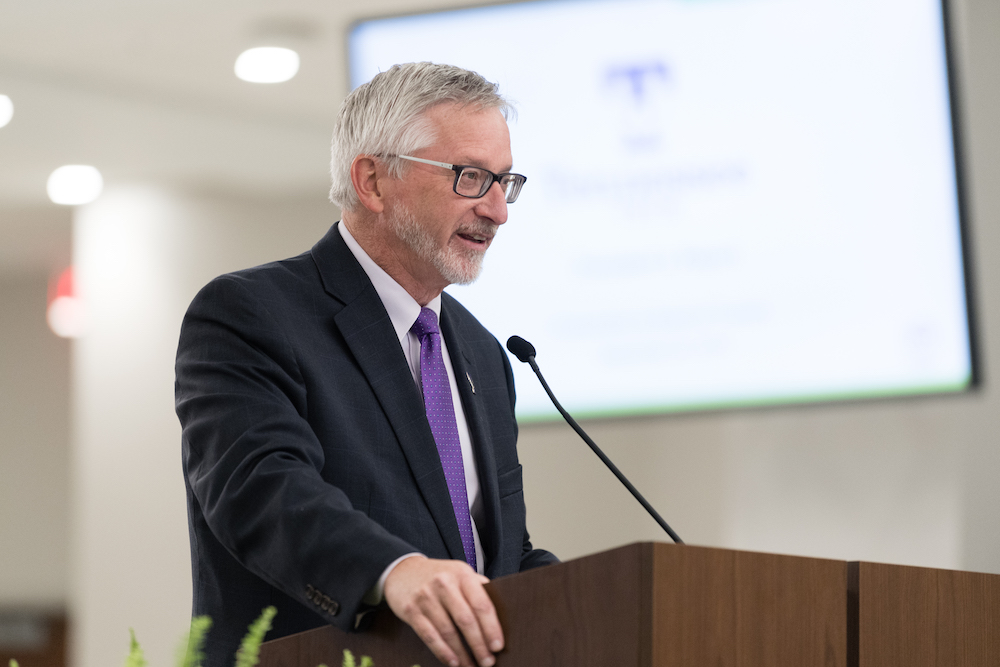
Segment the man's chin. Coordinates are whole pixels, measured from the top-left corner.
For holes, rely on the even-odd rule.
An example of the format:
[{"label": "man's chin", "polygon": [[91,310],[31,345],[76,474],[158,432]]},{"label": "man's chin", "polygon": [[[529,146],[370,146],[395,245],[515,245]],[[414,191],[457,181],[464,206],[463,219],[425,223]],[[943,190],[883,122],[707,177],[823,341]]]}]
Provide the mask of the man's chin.
[{"label": "man's chin", "polygon": [[467,285],[473,283],[479,276],[482,270],[483,257],[484,253],[476,253],[475,255],[455,256],[438,256],[435,263],[440,273],[450,284]]}]

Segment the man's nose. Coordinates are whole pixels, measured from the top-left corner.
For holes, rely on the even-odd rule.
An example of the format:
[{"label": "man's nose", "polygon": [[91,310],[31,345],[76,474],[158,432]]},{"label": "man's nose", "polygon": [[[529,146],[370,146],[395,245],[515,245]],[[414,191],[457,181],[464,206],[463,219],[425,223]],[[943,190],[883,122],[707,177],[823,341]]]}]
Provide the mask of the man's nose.
[{"label": "man's nose", "polygon": [[498,182],[494,182],[484,196],[478,200],[476,211],[477,215],[492,220],[495,224],[500,225],[506,222],[508,214],[505,192]]}]

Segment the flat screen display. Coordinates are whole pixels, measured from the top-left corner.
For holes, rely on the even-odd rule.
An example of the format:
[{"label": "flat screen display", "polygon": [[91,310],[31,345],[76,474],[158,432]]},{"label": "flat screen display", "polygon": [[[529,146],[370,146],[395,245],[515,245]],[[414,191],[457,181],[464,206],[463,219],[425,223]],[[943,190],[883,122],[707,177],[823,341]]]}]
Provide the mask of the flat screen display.
[{"label": "flat screen display", "polygon": [[[495,81],[519,112],[510,123],[514,170],[529,178],[487,256],[482,276],[472,287],[448,287],[502,342],[515,333],[535,344],[538,362],[562,404],[579,416],[604,416],[962,391],[975,383],[943,11],[939,0],[565,0],[520,3],[363,21],[353,27],[349,40],[352,87],[397,63],[423,60],[461,65]],[[528,367],[514,360],[520,419],[546,419],[556,414]]]}]

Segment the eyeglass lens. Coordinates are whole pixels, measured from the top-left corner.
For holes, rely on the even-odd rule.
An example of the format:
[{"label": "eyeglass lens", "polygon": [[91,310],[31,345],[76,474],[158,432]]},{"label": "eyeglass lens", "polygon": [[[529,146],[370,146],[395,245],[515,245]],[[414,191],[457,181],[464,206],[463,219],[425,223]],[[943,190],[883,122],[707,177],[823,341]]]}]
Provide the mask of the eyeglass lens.
[{"label": "eyeglass lens", "polygon": [[[492,185],[494,180],[493,174],[485,170],[473,167],[468,167],[463,169],[456,179],[455,189],[458,194],[468,197],[476,198],[484,196]],[[505,174],[500,176],[499,183],[504,192],[507,203],[513,203],[516,199],[523,184],[523,178],[515,174]]]}]

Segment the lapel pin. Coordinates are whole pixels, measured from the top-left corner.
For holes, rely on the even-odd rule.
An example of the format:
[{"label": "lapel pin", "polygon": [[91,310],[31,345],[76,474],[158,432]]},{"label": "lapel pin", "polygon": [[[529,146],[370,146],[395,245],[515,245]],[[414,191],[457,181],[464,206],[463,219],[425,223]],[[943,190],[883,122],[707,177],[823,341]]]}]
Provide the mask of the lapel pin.
[{"label": "lapel pin", "polygon": [[468,372],[467,371],[466,375],[473,393],[474,394],[476,393],[474,384]]}]

